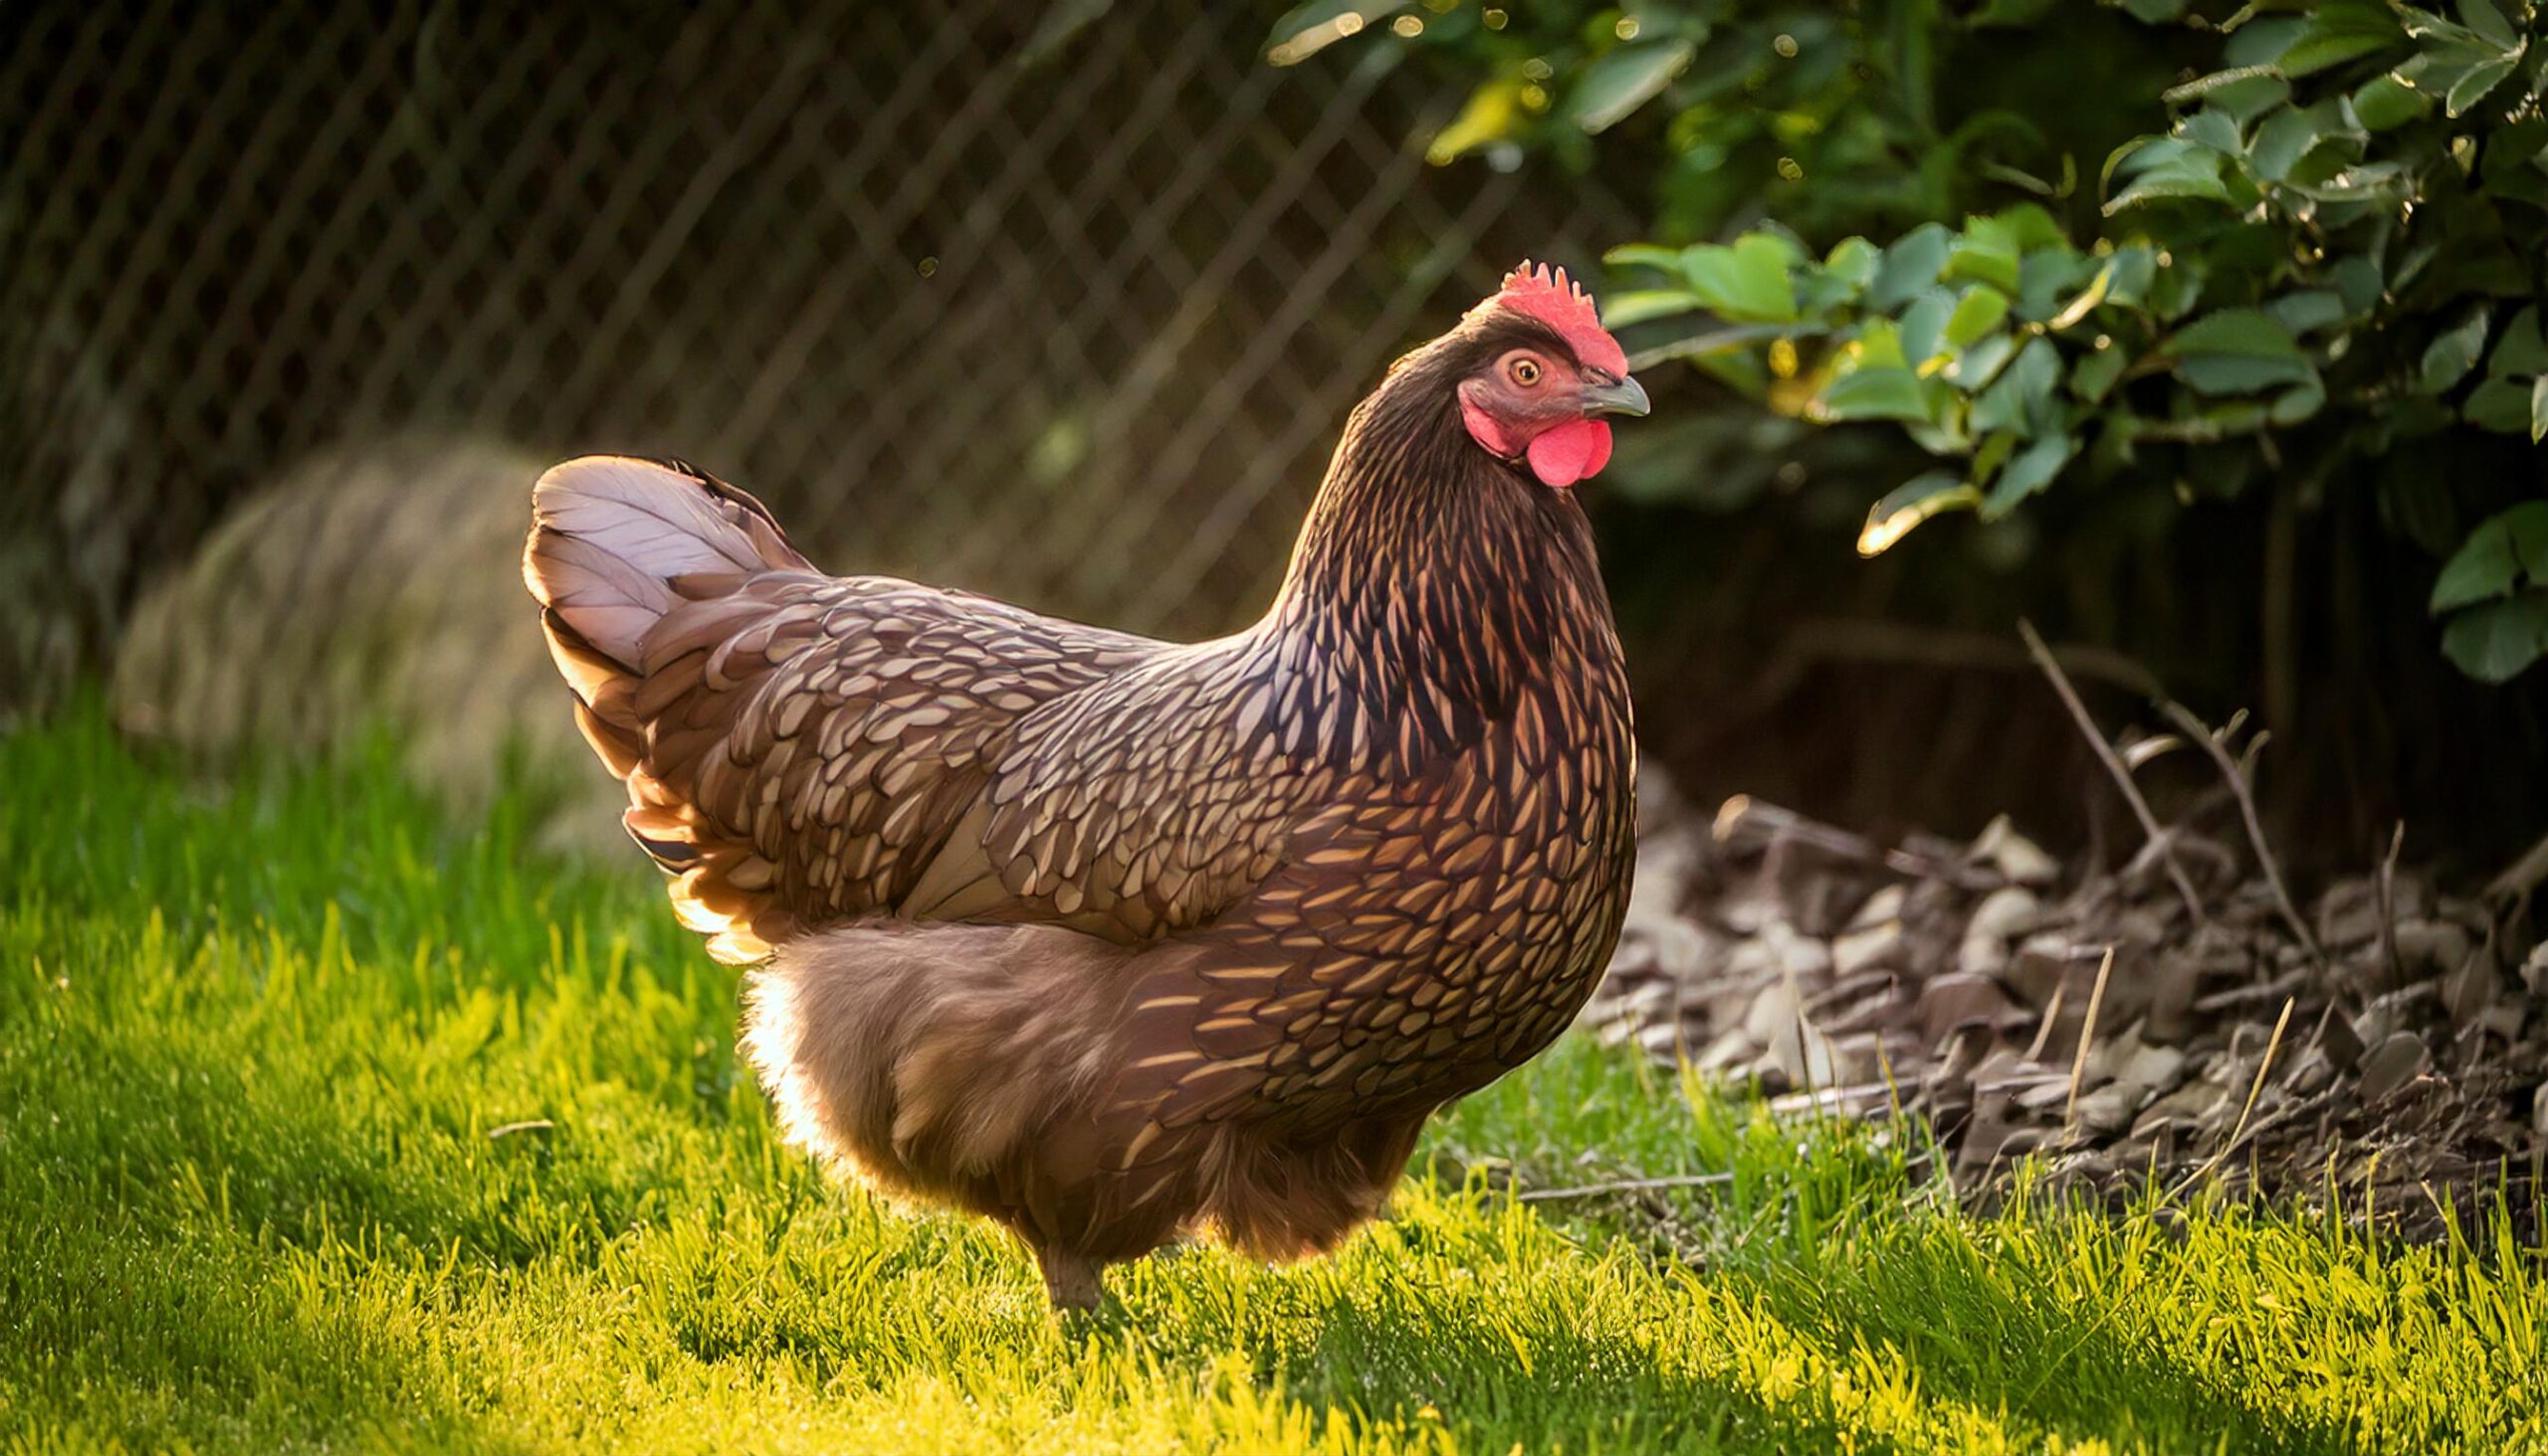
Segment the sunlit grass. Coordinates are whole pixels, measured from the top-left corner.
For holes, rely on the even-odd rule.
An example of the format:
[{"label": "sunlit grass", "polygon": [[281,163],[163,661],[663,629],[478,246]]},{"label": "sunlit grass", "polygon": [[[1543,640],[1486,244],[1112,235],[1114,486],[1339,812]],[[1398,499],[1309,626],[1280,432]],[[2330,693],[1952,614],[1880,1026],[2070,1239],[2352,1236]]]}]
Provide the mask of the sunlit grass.
[{"label": "sunlit grass", "polygon": [[[1002,1238],[964,1220],[900,1213],[825,1181],[780,1144],[734,1055],[735,981],[674,927],[643,867],[551,861],[527,848],[523,795],[465,830],[398,785],[385,760],[263,774],[220,788],[133,759],[91,716],[0,742],[0,846],[10,870],[0,914],[0,1439],[27,1447],[1168,1451],[2019,1450],[2527,1450],[2548,1444],[2548,1297],[2539,1256],[2494,1227],[2443,1247],[2392,1247],[2320,1221],[2234,1210],[1964,1215],[1924,1185],[1917,1148],[1858,1131],[1797,1128],[1578,1039],[1448,1117],[1386,1221],[1335,1259],[1276,1271],[1201,1249],[1118,1271],[1120,1306],[1087,1330],[1056,1325],[1026,1264]],[[1710,1170],[1735,1176],[1707,1189],[1522,1206],[1506,1190]]]}]

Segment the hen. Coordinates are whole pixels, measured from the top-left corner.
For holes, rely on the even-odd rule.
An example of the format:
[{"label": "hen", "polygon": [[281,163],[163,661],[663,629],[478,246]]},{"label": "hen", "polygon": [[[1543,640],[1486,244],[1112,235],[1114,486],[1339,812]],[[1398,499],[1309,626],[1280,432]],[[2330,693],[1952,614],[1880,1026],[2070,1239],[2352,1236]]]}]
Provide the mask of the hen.
[{"label": "hen", "polygon": [[1627,684],[1585,514],[1568,488],[1599,471],[1611,451],[1605,413],[1644,414],[1647,400],[1580,286],[1528,263],[1448,333],[1400,359],[1351,417],[1274,602],[1256,625],[1221,640],[1175,645],[1061,621],[965,592],[816,571],[754,499],[688,466],[592,456],[552,468],[536,486],[525,571],[584,734],[629,791],[628,832],[669,874],[677,913],[728,963],[752,963],[746,1044],[790,1135],[888,1193],[954,1204],[1001,1222],[1032,1248],[1057,1307],[1097,1304],[1103,1269],[1197,1230],[1269,1259],[1325,1251],[1379,1209],[1431,1111],[1527,1061],[1566,1026],[1592,989],[1620,928],[1631,866],[1633,753]]}]

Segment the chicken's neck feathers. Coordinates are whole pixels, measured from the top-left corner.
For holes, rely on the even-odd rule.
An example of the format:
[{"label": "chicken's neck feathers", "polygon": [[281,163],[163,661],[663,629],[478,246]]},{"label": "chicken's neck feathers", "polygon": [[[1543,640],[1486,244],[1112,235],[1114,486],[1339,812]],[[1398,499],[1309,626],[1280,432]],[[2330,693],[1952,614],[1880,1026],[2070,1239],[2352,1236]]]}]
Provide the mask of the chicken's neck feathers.
[{"label": "chicken's neck feathers", "polygon": [[1343,766],[1358,756],[1352,744],[1397,748],[1398,759],[1421,758],[1474,741],[1484,726],[1511,718],[1524,694],[1607,695],[1621,678],[1616,641],[1588,522],[1579,504],[1481,451],[1462,428],[1448,383],[1426,377],[1422,361],[1409,366],[1355,411],[1304,528],[1278,599],[1252,632],[1256,657],[1302,714],[1330,714],[1327,757]]}]

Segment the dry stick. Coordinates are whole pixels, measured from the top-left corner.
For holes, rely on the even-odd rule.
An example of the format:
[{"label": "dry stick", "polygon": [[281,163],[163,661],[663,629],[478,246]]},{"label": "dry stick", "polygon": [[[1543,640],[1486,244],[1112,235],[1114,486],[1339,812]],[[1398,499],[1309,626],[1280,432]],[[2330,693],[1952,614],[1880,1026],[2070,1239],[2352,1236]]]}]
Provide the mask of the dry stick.
[{"label": "dry stick", "polygon": [[1632,1179],[1570,1187],[1526,1191],[1518,1195],[1518,1202],[1550,1201],[1625,1192],[1647,1191],[1670,1188],[1708,1186],[1730,1183],[1734,1175],[1731,1171],[1702,1174]]},{"label": "dry stick", "polygon": [[2170,1200],[2182,1193],[2228,1158],[2241,1144],[2247,1130],[2247,1123],[2271,1069],[2281,1040],[2291,1017],[2296,998],[2287,998],[2274,1027],[2246,1100],[2227,1142],[2210,1157],[2191,1171],[2169,1191]]},{"label": "dry stick", "polygon": [[1732,849],[1758,847],[1767,850],[1786,843],[1803,844],[1831,855],[1899,875],[1944,879],[1964,889],[1989,890],[2006,883],[1999,876],[1979,873],[1967,865],[1901,848],[1884,849],[1867,838],[1740,793],[1723,802],[1713,822],[1712,833],[1717,843]]},{"label": "dry stick", "polygon": [[[2171,700],[2162,702],[2162,708],[2188,735],[2206,749],[2224,775],[2239,808],[2248,839],[2289,929],[2313,959],[2324,961],[2323,953],[2293,901],[2277,863],[2266,842],[2252,792],[2251,769],[2244,770],[2230,757],[2226,744],[2191,711]],[[2268,735],[2260,731],[2251,739],[2247,757],[2249,763]]]},{"label": "dry stick", "polygon": [[2066,676],[2030,622],[2021,618],[2017,625],[2029,652],[2050,682],[2135,814],[2152,846],[2157,850],[2196,927],[2207,926],[2209,922],[2193,886],[2170,846],[2170,840],[2113,747],[2096,726]]},{"label": "dry stick", "polygon": [[2115,948],[2109,944],[2104,953],[2091,992],[2071,1070],[2063,1123],[2065,1136],[2073,1130],[2076,1106],[2104,994],[2115,957]]},{"label": "dry stick", "polygon": [[2034,1063],[2043,1051],[2061,1009],[2066,986],[2066,979],[2055,983],[2040,1018],[2037,1030],[2033,1040],[2021,1059],[2023,1063]]},{"label": "dry stick", "polygon": [[2404,985],[2404,974],[2396,939],[2395,896],[2394,892],[2396,867],[2402,849],[2405,826],[2403,819],[2396,822],[2390,844],[2379,871],[2376,882],[2380,920],[2380,939],[2388,972],[2390,988]]},{"label": "dry stick", "polygon": [[2518,899],[2548,879],[2548,837],[2543,837],[2518,859],[2509,865],[2488,884],[2484,893],[2489,899]]}]

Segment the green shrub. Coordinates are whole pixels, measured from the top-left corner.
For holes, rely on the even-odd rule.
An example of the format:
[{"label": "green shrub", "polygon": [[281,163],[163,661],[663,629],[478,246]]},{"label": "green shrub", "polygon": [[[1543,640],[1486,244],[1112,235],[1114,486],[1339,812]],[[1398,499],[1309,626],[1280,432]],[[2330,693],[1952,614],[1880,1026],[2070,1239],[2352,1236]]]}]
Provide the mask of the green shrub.
[{"label": "green shrub", "polygon": [[1857,544],[1870,555],[1944,512],[2003,518],[2048,490],[2103,496],[2117,513],[2155,493],[2185,504],[2291,493],[2302,506],[2371,490],[2388,524],[2442,556],[2430,598],[2443,652],[2470,676],[2501,683],[2548,654],[2548,519],[2536,446],[2548,432],[2548,122],[2542,17],[2522,0],[2461,0],[2451,16],[2367,0],[2264,0],[2237,10],[2151,0],[2110,7],[2000,0],[1952,9],[1930,0],[1769,5],[1694,0],[1670,5],[1305,5],[1276,28],[1276,49],[1345,32],[1394,33],[1436,64],[1485,75],[1464,112],[1430,141],[1434,157],[1520,145],[1592,166],[1595,148],[1626,151],[1649,168],[1654,240],[1616,247],[1606,311],[1641,365],[1682,358],[1769,410],[1810,425],[1882,421],[1925,458],[1872,504]]}]

